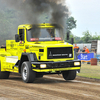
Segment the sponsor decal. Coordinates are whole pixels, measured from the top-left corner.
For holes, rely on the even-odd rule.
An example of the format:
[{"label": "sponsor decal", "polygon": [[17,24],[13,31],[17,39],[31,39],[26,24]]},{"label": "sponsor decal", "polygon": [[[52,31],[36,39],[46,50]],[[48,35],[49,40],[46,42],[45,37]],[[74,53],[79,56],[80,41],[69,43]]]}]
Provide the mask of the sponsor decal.
[{"label": "sponsor decal", "polygon": [[27,45],[24,47],[27,49],[29,49],[29,46]]},{"label": "sponsor decal", "polygon": [[43,56],[43,53],[39,53],[39,56]]},{"label": "sponsor decal", "polygon": [[51,50],[49,55],[50,57],[55,56],[68,56],[69,55],[69,57],[72,57],[72,54],[53,54],[52,55]]},{"label": "sponsor decal", "polygon": [[0,56],[5,57],[7,55],[3,54],[0,54]]},{"label": "sponsor decal", "polygon": [[14,44],[10,44],[11,48],[15,47],[14,46]]}]

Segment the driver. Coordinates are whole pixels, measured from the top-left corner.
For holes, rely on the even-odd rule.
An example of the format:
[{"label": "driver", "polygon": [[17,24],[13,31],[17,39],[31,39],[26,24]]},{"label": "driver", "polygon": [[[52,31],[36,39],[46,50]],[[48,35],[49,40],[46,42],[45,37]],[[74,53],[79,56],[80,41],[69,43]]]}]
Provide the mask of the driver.
[{"label": "driver", "polygon": [[54,34],[54,30],[52,29],[47,29],[48,33],[49,33],[50,37],[55,37]]}]

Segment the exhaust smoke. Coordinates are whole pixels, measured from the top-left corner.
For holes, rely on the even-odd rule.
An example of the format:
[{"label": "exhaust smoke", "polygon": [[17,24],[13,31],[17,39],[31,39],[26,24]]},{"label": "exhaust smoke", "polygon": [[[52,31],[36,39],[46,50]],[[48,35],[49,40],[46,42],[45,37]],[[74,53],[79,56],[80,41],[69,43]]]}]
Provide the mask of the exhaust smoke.
[{"label": "exhaust smoke", "polygon": [[67,19],[69,15],[69,11],[68,7],[63,4],[65,4],[65,0],[3,0],[2,2],[6,3],[6,5],[9,5],[7,6],[12,7],[16,9],[21,12],[20,19],[25,21],[22,22],[33,24],[36,24],[41,22],[41,14],[42,16],[45,12],[48,16],[49,15],[50,20],[48,21],[51,23],[59,24],[63,27],[65,27],[66,23],[66,19]]}]

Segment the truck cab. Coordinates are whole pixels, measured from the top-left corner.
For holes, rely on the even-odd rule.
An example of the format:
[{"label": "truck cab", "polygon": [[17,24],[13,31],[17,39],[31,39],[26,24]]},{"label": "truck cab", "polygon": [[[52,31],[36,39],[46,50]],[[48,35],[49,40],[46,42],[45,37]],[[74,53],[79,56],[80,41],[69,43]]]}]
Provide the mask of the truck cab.
[{"label": "truck cab", "polygon": [[[82,63],[78,60],[74,60],[74,54],[73,45],[72,45],[68,43],[64,42],[63,37],[63,27],[59,26],[60,25],[45,23],[41,23],[43,24],[32,25],[28,24],[20,25],[18,27],[18,32],[15,36],[15,40],[6,40],[6,50],[7,51],[1,52],[6,54],[3,57],[4,60],[2,60],[2,56],[0,56],[1,64],[1,71],[2,73],[6,71],[7,73],[9,72],[13,72],[20,73],[22,76],[22,80],[27,83],[35,81],[35,79],[39,77],[43,77],[43,75],[50,74],[62,74],[65,80],[71,80],[75,79],[77,70],[80,70],[81,64]],[[6,67],[5,65],[6,63]]]}]

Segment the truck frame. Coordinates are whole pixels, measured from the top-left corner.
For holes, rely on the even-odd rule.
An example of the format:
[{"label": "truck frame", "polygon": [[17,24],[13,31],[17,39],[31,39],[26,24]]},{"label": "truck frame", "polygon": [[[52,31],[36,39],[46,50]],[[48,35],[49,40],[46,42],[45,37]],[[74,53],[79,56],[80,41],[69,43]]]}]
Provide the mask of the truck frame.
[{"label": "truck frame", "polygon": [[76,76],[76,72],[77,70],[79,71],[81,67],[81,61],[79,60],[74,60],[74,54],[73,45],[65,42],[62,39],[61,34],[60,34],[63,30],[63,28],[61,26],[53,24],[46,23],[43,23],[35,25],[27,24],[19,25],[18,28],[18,32],[15,36],[15,40],[6,40],[6,47],[0,48],[0,79],[8,79],[11,72],[21,74],[22,78],[22,80],[26,83],[30,83],[34,82],[36,78],[43,77],[43,75],[52,74],[62,74],[64,79],[67,80],[74,80]]}]

